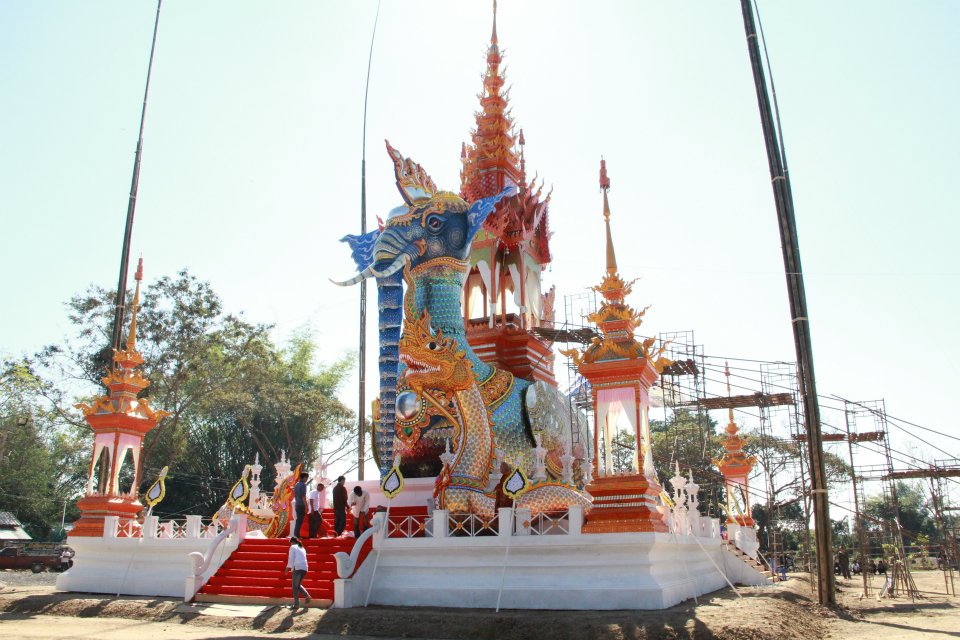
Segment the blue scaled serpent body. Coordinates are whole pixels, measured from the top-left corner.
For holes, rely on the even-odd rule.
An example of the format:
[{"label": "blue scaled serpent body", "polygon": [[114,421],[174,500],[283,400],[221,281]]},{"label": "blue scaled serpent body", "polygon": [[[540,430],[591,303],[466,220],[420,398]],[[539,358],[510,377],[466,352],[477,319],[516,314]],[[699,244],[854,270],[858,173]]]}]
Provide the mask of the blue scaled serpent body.
[{"label": "blue scaled serpent body", "polygon": [[534,442],[523,399],[533,383],[483,362],[468,344],[462,310],[463,287],[469,272],[469,257],[473,238],[501,199],[514,193],[512,186],[495,196],[468,203],[455,193],[440,191],[420,166],[402,155],[387,143],[403,204],[391,211],[382,228],[360,236],[345,236],[360,273],[339,285],[349,285],[374,277],[378,288],[380,405],[374,440],[381,474],[390,470],[395,453],[402,453],[402,470],[409,477],[437,476],[441,469],[439,455],[444,451],[445,441],[453,437],[458,418],[453,397],[442,389],[424,389],[418,394],[405,385],[399,347],[403,315],[403,269],[408,266],[417,308],[428,312],[432,330],[457,343],[472,366],[472,373],[491,420],[494,454],[516,466],[529,468]]}]

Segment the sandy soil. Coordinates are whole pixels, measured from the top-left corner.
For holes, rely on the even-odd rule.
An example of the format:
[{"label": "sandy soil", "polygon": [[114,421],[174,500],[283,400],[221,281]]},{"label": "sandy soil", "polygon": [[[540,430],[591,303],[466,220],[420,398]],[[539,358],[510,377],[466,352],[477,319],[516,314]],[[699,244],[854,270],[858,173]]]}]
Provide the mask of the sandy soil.
[{"label": "sandy soil", "polygon": [[741,597],[727,589],[663,611],[559,612],[466,610],[385,607],[345,610],[309,610],[296,612],[270,607],[250,618],[218,617],[184,610],[176,599],[109,598],[97,595],[60,593],[48,586],[6,586],[0,589],[0,635],[7,637],[41,638],[84,637],[113,638],[103,632],[115,628],[127,638],[133,633],[140,640],[152,638],[243,637],[304,637],[401,638],[488,640],[516,640],[545,637],[552,640],[701,638],[794,640],[799,638],[862,639],[865,635],[882,633],[883,640],[960,637],[960,598],[944,597],[941,572],[915,573],[919,589],[941,592],[913,602],[904,596],[879,602],[873,597],[858,600],[860,581],[840,581],[840,608],[826,609],[812,602],[809,582],[801,575],[774,587],[740,589]]},{"label": "sandy soil", "polygon": [[[876,595],[883,584],[883,577],[872,576],[870,581],[871,591],[868,597],[860,598],[863,588],[862,578],[856,577],[852,580],[840,580],[841,590],[838,594],[838,614],[828,627],[828,637],[832,640],[861,640],[865,637],[881,638],[885,640],[896,640],[938,638],[960,638],[960,595],[956,597],[945,595],[950,583],[945,586],[944,573],[937,571],[914,571],[912,575],[917,588],[922,592],[920,597],[911,602],[911,597],[898,594],[895,598],[878,600]],[[960,576],[955,573],[953,588],[960,594]]]}]

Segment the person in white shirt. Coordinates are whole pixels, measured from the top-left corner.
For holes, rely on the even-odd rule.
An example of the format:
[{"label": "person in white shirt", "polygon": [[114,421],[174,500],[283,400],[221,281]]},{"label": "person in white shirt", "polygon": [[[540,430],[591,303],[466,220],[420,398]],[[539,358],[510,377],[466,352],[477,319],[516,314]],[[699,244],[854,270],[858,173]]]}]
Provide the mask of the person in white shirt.
[{"label": "person in white shirt", "polygon": [[361,533],[369,527],[369,510],[370,496],[369,492],[363,489],[359,485],[354,487],[352,494],[350,495],[348,504],[351,508],[354,519],[354,530],[355,536],[359,537]]},{"label": "person in white shirt", "polygon": [[309,604],[312,599],[309,593],[301,584],[308,571],[308,566],[306,552],[298,538],[294,536],[290,538],[290,546],[288,557],[287,572],[292,572],[292,581],[293,603],[291,609],[296,610],[299,606],[299,600],[300,592],[302,592],[305,598],[304,605]]},{"label": "person in white shirt", "polygon": [[308,538],[315,538],[319,534],[324,537],[324,529],[322,521],[322,514],[326,506],[326,501],[325,486],[321,483],[317,483],[316,488],[308,494],[308,500],[307,508],[308,518],[308,525],[309,529]]}]

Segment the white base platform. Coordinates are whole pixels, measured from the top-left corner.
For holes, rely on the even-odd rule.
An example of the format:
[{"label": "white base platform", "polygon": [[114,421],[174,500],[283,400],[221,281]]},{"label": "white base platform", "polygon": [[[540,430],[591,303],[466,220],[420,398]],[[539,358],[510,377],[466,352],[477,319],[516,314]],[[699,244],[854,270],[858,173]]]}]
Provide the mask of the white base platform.
[{"label": "white base platform", "polygon": [[[205,553],[210,545],[210,539],[164,539],[71,537],[68,544],[75,550],[74,564],[68,571],[57,576],[57,589],[63,591],[152,596],[184,597],[185,580],[193,573],[189,553],[194,552]],[[205,582],[240,543],[236,536],[230,536],[217,551],[214,560],[203,577]]]},{"label": "white base platform", "polygon": [[560,536],[513,536],[507,553],[507,537],[389,539],[376,541],[380,556],[373,552],[350,580],[336,580],[335,607],[364,606],[371,577],[370,604],[480,608],[495,608],[502,578],[504,585],[499,607],[508,609],[608,610],[627,609],[661,609],[727,586],[722,570],[732,582],[750,585],[770,584],[766,577],[721,548],[720,540],[658,533],[609,534]]}]

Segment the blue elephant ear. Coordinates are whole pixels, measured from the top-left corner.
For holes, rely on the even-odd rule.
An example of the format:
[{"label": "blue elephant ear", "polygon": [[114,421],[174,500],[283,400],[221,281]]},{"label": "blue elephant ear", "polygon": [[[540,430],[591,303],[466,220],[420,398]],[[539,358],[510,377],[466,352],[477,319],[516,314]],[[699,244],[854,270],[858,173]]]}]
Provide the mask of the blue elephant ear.
[{"label": "blue elephant ear", "polygon": [[495,209],[501,199],[514,195],[517,191],[515,187],[511,186],[507,186],[497,195],[476,200],[471,206],[467,213],[467,218],[469,226],[468,236],[471,240],[482,226],[487,218]]},{"label": "blue elephant ear", "polygon": [[364,270],[373,263],[373,250],[376,240],[380,234],[379,228],[362,235],[346,235],[339,241],[348,243],[351,249],[351,256],[356,264],[359,271]]}]

